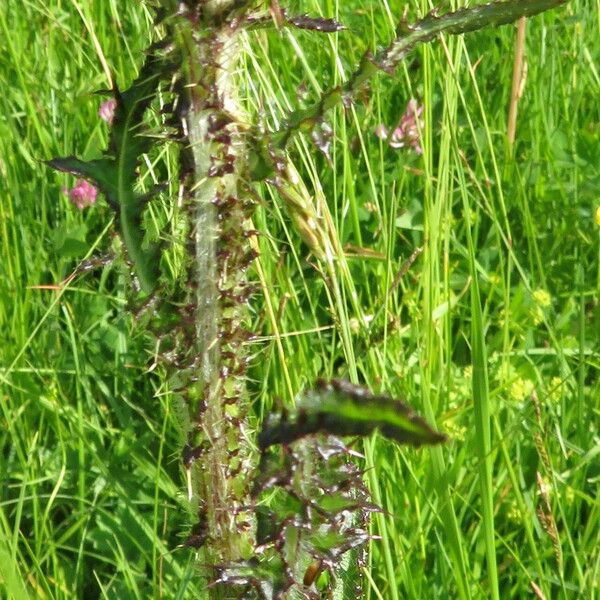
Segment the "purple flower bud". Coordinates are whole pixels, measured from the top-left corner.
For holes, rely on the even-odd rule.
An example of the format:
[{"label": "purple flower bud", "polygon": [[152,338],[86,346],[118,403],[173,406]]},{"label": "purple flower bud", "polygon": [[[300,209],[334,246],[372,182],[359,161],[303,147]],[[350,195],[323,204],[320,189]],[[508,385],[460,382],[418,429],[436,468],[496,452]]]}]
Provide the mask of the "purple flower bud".
[{"label": "purple flower bud", "polygon": [[110,125],[112,124],[117,103],[116,104],[116,99],[112,98],[107,100],[100,105],[98,113],[101,119],[102,119]]},{"label": "purple flower bud", "polygon": [[77,179],[74,187],[70,190],[65,188],[63,191],[69,198],[72,204],[76,206],[80,210],[82,210],[88,206],[92,205],[96,202],[97,190],[94,186],[84,179]]}]

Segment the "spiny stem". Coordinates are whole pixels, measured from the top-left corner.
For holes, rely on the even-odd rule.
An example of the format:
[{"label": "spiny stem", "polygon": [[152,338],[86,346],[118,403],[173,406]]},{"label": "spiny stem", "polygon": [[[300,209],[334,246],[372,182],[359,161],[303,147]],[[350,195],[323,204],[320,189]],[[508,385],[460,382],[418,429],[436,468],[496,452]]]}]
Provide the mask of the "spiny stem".
[{"label": "spiny stem", "polygon": [[[234,75],[240,52],[236,33],[228,25],[210,30],[207,24],[205,37],[194,41],[189,23],[183,23],[179,29],[180,44],[183,50],[189,100],[189,110],[185,119],[195,172],[193,191],[192,233],[195,249],[194,279],[196,312],[194,351],[198,358],[198,374],[203,390],[199,405],[189,407],[191,428],[201,431],[208,443],[207,451],[190,465],[195,498],[206,518],[207,540],[201,562],[212,567],[240,560],[252,545],[252,531],[241,522],[249,519],[240,508],[247,503],[247,477],[250,446],[245,423],[247,406],[242,375],[232,373],[231,362],[245,365],[241,340],[244,303],[235,301],[225,307],[224,297],[235,297],[246,283],[244,260],[249,246],[244,234],[246,219],[238,183],[245,164],[242,137],[238,133],[235,115],[239,115]],[[216,585],[208,590],[210,599],[227,598],[235,592]],[[233,474],[232,453],[243,468],[240,475]],[[210,7],[213,11],[224,10],[227,3],[211,2]],[[219,161],[223,154],[230,161],[220,173]],[[217,141],[219,132],[227,142]],[[227,114],[223,127],[218,121]],[[214,582],[214,573],[206,573]]]}]

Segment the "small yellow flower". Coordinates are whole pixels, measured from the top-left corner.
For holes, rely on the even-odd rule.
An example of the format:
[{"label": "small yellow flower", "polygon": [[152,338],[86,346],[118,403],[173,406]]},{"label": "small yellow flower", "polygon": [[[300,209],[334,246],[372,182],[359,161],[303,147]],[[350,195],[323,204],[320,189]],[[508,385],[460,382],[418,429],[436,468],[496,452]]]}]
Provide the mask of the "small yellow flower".
[{"label": "small yellow flower", "polygon": [[561,397],[562,393],[563,380],[559,377],[553,377],[550,382],[549,389],[549,398],[555,403],[559,401]]},{"label": "small yellow flower", "polygon": [[596,209],[595,216],[595,220],[596,224],[600,227],[600,207],[599,205]]},{"label": "small yellow flower", "polygon": [[551,302],[551,296],[546,290],[542,289],[538,289],[533,292],[533,297],[536,303],[540,306],[545,308],[549,306]]},{"label": "small yellow flower", "polygon": [[510,387],[509,394],[512,400],[518,401],[522,401],[526,395],[524,383],[523,379],[518,379],[512,383]]},{"label": "small yellow flower", "polygon": [[574,502],[575,498],[575,493],[574,489],[570,486],[566,486],[565,493],[565,498],[568,505],[570,505]]},{"label": "small yellow flower", "polygon": [[514,523],[518,523],[522,521],[522,516],[516,501],[512,500],[509,505],[508,513],[507,516],[510,521]]},{"label": "small yellow flower", "polygon": [[496,373],[495,377],[498,382],[503,383],[515,377],[515,371],[512,365],[508,362],[502,362],[499,367]]},{"label": "small yellow flower", "polygon": [[466,438],[467,429],[463,426],[457,424],[452,421],[444,422],[444,429],[449,438],[456,441],[460,442],[464,442]]},{"label": "small yellow flower", "polygon": [[543,321],[544,317],[544,313],[541,307],[539,305],[534,307],[533,307],[530,312],[532,320],[533,320],[533,324],[537,326],[538,325]]},{"label": "small yellow flower", "polygon": [[499,312],[498,322],[498,326],[502,328],[505,326],[506,322],[507,313],[505,308],[501,308]]},{"label": "small yellow flower", "polygon": [[509,391],[509,395],[512,400],[518,402],[522,401],[530,394],[534,387],[531,381],[518,378],[511,385]]}]

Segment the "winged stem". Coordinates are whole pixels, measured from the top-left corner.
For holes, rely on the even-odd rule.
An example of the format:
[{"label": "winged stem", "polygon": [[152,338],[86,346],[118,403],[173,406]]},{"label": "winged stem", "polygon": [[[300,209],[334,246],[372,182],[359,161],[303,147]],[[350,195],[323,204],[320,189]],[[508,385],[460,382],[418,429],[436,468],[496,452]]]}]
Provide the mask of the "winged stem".
[{"label": "winged stem", "polygon": [[323,93],[319,101],[309,107],[291,112],[284,125],[274,136],[277,147],[284,149],[295,133],[305,130],[311,130],[323,117],[327,111],[340,103],[348,105],[359,90],[379,71],[393,72],[401,62],[419,45],[431,41],[443,33],[457,35],[493,26],[499,26],[511,23],[522,17],[530,17],[566,3],[570,0],[506,0],[462,9],[439,16],[435,10],[411,26],[403,20],[397,28],[397,36],[389,45],[374,56],[369,51],[364,55],[359,66],[345,84],[333,88]]}]

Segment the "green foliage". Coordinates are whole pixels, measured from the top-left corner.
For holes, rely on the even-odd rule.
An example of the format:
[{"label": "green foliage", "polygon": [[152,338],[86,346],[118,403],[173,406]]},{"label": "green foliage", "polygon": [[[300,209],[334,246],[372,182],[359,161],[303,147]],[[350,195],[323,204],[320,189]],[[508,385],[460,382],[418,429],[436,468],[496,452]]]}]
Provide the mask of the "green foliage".
[{"label": "green foliage", "polygon": [[366,83],[380,70],[392,74],[401,62],[420,45],[432,41],[443,33],[457,35],[489,27],[495,27],[511,23],[521,18],[535,15],[565,3],[570,0],[506,0],[465,8],[439,16],[437,9],[410,26],[404,19],[399,25],[393,40],[386,48],[372,55],[369,51],[363,56],[358,67],[343,86],[337,86],[322,94],[319,102],[308,108],[295,111],[288,117],[285,125],[275,137],[276,146],[283,149],[296,131],[310,131],[322,120],[326,112],[341,102],[347,107]]},{"label": "green foliage", "polygon": [[103,158],[87,161],[83,161],[73,156],[49,160],[46,164],[58,170],[82,176],[94,182],[104,194],[108,203],[117,214],[122,237],[130,259],[135,266],[142,289],[150,293],[156,286],[158,276],[159,246],[154,243],[144,247],[144,229],[142,225],[143,209],[153,194],[140,195],[136,190],[139,163],[143,154],[149,152],[155,142],[146,130],[144,119],[145,112],[159,91],[159,82],[170,78],[175,65],[171,57],[167,58],[156,47],[149,50],[145,61],[137,77],[126,91],[121,91],[116,88],[112,91],[117,102],[108,147]]},{"label": "green foliage", "polygon": [[[495,545],[500,597],[597,598],[599,563],[596,422],[600,410],[597,210],[598,176],[598,5],[574,0],[563,11],[528,21],[528,74],[521,100],[514,156],[505,152],[503,141],[511,76],[512,30],[504,28],[417,49],[412,62],[400,65],[398,78],[373,78],[370,91],[347,112],[332,110],[331,167],[299,135],[289,154],[340,249],[335,266],[342,283],[341,303],[332,303],[327,278],[313,268],[278,198],[265,187],[253,222],[259,231],[261,294],[253,300],[250,386],[259,414],[267,414],[276,395],[288,406],[299,391],[319,376],[352,378],[407,399],[450,437],[449,444],[416,453],[376,438],[365,443],[366,479],[374,501],[386,512],[374,514],[372,549],[363,585],[370,598],[490,597],[489,544]],[[0,5],[3,94],[0,100],[0,249],[1,414],[0,445],[0,594],[8,597],[205,598],[189,549],[176,548],[190,517],[178,494],[180,443],[167,373],[155,365],[156,347],[123,312],[129,285],[111,264],[61,284],[81,259],[109,246],[104,207],[91,207],[84,217],[70,209],[59,192],[66,179],[38,168],[34,158],[69,154],[74,147],[91,156],[104,139],[91,90],[107,87],[96,55],[100,46],[122,82],[132,79],[154,27],[138,3],[9,1]],[[303,31],[249,33],[254,49],[237,75],[247,84],[247,109],[265,111],[270,123],[280,122],[301,95],[316,103],[326,82],[341,83],[366,50],[392,38],[404,2],[296,4],[298,12],[322,10],[349,26],[326,43],[313,43]],[[380,122],[393,128],[411,96],[424,103],[423,156],[389,148],[371,133]],[[482,444],[473,407],[472,338],[484,338],[490,391],[478,400],[487,403],[491,427],[489,448]],[[481,317],[474,323],[469,285],[478,276]],[[493,522],[482,526],[482,505],[492,500]],[[409,4],[417,22],[430,6]],[[422,251],[407,272],[403,265],[420,247]],[[314,586],[326,585],[327,571],[317,574]],[[158,204],[156,210],[172,215],[171,206]],[[481,479],[487,468],[492,489]],[[163,232],[176,240],[176,228]]]}]

